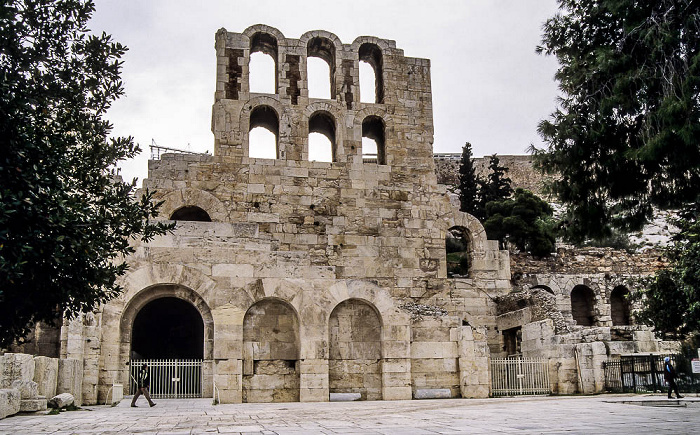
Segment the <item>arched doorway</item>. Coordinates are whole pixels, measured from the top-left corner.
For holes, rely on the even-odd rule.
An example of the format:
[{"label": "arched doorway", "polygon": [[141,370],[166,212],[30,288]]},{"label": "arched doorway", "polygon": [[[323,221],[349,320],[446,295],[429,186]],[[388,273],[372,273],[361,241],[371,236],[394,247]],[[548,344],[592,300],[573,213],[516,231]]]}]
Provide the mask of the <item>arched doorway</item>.
[{"label": "arched doorway", "polygon": [[[202,397],[203,373],[202,369],[205,350],[205,323],[199,311],[191,302],[172,296],[163,296],[152,299],[139,308],[133,319],[131,330],[130,367],[130,379],[134,379],[143,363],[149,364],[151,382],[150,391],[153,398],[185,398]],[[132,394],[137,386],[130,381]]]},{"label": "arched doorway", "polygon": [[203,359],[204,345],[204,323],[201,316],[195,307],[187,301],[174,297],[162,297],[147,303],[137,314],[133,324],[132,333],[131,351],[132,359]]},{"label": "arched doorway", "polygon": [[329,335],[330,339],[329,354],[329,393],[359,393],[361,400],[382,400],[381,337],[381,320],[375,308],[362,300],[351,299],[342,302],[332,311],[329,322]]}]

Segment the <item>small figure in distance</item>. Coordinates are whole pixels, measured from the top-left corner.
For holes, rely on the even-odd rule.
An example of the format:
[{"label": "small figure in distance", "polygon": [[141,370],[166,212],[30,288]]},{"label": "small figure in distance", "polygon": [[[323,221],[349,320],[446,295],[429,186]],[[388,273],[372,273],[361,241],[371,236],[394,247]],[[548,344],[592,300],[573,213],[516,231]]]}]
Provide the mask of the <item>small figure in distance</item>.
[{"label": "small figure in distance", "polygon": [[137,407],[136,402],[139,396],[143,394],[151,407],[157,405],[151,399],[149,394],[150,380],[150,375],[148,367],[144,362],[138,374],[137,388],[138,386],[137,392],[135,393],[131,403],[131,407]]},{"label": "small figure in distance", "polygon": [[668,393],[668,399],[672,399],[672,390],[676,392],[676,397],[679,399],[684,397],[680,395],[677,385],[675,381],[676,377],[676,372],[673,366],[670,361],[670,357],[664,357],[664,377],[669,386]]}]

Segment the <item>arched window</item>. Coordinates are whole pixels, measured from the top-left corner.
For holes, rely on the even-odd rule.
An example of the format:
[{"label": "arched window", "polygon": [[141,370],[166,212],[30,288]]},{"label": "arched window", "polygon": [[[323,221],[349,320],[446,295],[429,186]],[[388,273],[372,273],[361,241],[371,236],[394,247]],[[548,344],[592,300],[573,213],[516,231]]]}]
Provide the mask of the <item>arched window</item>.
[{"label": "arched window", "polygon": [[277,77],[277,58],[278,54],[277,42],[275,38],[268,34],[259,32],[253,35],[251,39],[249,70],[249,84],[250,92],[265,93],[273,94],[277,93],[278,80]]},{"label": "arched window", "polygon": [[330,113],[323,111],[319,111],[312,114],[309,120],[309,161],[319,161],[330,162],[335,161],[336,138],[336,125],[334,117]]},{"label": "arched window", "polygon": [[201,208],[196,206],[183,206],[172,213],[170,220],[179,221],[190,221],[207,222],[211,222],[211,218],[207,212]]},{"label": "arched window", "polygon": [[611,314],[613,326],[621,326],[630,324],[630,313],[628,297],[629,295],[629,290],[624,286],[618,286],[613,289],[610,296]]},{"label": "arched window", "polygon": [[459,276],[464,277],[468,276],[470,268],[470,240],[468,231],[465,227],[456,226],[449,229],[446,234],[445,244],[446,250],[447,273],[448,277]]},{"label": "arched window", "polygon": [[531,288],[532,290],[536,289],[540,289],[545,291],[553,295],[554,295],[554,291],[549,287],[545,285],[536,285]]},{"label": "arched window", "polygon": [[273,159],[278,158],[279,124],[278,116],[275,110],[267,105],[255,107],[250,113],[249,138],[249,157],[254,158],[264,158]]},{"label": "arched window", "polygon": [[578,325],[583,326],[594,326],[594,293],[590,288],[584,285],[576,285],[571,293],[571,306],[572,316]]},{"label": "arched window", "polygon": [[360,101],[364,102],[381,104],[384,103],[383,70],[383,63],[382,52],[376,44],[366,43],[361,45],[359,49],[360,69]]},{"label": "arched window", "polygon": [[[318,98],[335,99],[336,95],[335,74],[336,70],[335,65],[336,54],[335,53],[335,47],[329,39],[321,37],[315,37],[310,39],[307,45],[307,82],[310,98]],[[318,61],[311,58],[318,58]],[[321,76],[326,75],[325,79]],[[327,65],[328,69],[324,69]]]},{"label": "arched window", "polygon": [[386,164],[385,137],[385,127],[383,119],[378,116],[371,115],[365,118],[362,123],[362,149],[363,161],[368,163],[372,162],[377,163],[382,165]]}]

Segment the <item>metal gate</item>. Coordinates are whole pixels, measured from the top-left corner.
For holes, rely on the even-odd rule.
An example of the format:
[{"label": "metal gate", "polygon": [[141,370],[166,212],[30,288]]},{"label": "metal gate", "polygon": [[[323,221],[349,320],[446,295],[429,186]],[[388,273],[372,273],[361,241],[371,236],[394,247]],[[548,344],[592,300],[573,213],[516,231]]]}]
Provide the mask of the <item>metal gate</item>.
[{"label": "metal gate", "polygon": [[144,362],[148,365],[150,373],[150,385],[149,392],[151,397],[156,398],[202,398],[202,360],[156,359],[158,360],[132,360],[130,366],[130,391],[132,395],[136,392],[137,386],[138,373]]},{"label": "metal gate", "polygon": [[548,365],[548,360],[539,358],[492,358],[490,362],[491,374],[491,396],[501,396],[528,395],[546,395],[551,393]]},{"label": "metal gate", "polygon": [[664,357],[669,356],[678,376],[676,382],[680,390],[684,392],[697,392],[700,388],[700,376],[693,375],[690,363],[690,359],[681,355],[651,355],[632,355],[609,359],[604,363],[605,383],[606,391],[618,393],[632,393],[665,392],[668,387],[664,378]]}]

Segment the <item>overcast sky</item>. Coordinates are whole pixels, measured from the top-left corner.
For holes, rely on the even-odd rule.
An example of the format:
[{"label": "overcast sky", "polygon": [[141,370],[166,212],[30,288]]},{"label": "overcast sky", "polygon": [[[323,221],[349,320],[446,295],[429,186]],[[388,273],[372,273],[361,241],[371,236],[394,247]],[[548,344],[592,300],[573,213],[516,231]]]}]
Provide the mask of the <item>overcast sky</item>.
[{"label": "overcast sky", "polygon": [[105,31],[130,48],[124,59],[123,79],[127,95],[115,103],[107,117],[114,123],[114,135],[132,135],[144,150],[138,158],[121,165],[124,178],[146,178],[150,144],[153,138],[158,145],[200,152],[213,152],[213,137],[210,128],[215,81],[214,33],[222,26],[231,32],[241,32],[250,25],[261,23],[277,27],[287,38],[297,38],[307,31],[320,29],[335,33],[343,43],[351,43],[357,36],[368,35],[394,40],[406,56],[430,59],[434,108],[435,152],[459,152],[466,140],[472,143],[475,156],[498,154],[524,154],[529,144],[542,145],[536,130],[538,122],[554,110],[557,90],[553,77],[557,65],[555,59],[535,54],[535,48],[540,43],[542,23],[556,12],[556,0],[415,0],[292,1],[254,0],[250,1],[96,0],[96,11],[90,26],[94,32]]}]

